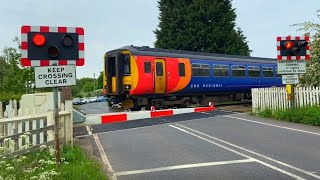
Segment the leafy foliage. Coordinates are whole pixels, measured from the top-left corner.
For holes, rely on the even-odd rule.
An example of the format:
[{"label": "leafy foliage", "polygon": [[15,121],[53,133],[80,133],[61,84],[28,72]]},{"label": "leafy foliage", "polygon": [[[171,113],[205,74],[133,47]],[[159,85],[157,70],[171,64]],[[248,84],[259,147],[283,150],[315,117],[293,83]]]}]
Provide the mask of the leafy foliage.
[{"label": "leafy foliage", "polygon": [[186,50],[204,52],[228,54],[241,55],[249,55],[250,53],[247,41],[240,28],[236,29],[235,26],[235,20],[236,16],[235,11],[232,7],[230,0],[161,0],[157,2],[160,12],[160,16],[159,18],[160,22],[158,27],[154,32],[156,35],[157,39],[155,43],[155,47],[162,48],[171,49]]},{"label": "leafy foliage", "polygon": [[34,84],[34,74],[33,68],[25,68],[20,66],[20,59],[21,55],[20,50],[20,42],[18,38],[15,38],[13,41],[17,43],[17,47],[6,47],[2,52],[0,56],[0,101],[7,101],[14,98],[20,99],[21,95],[25,93],[30,93],[35,90],[32,89],[32,84]]},{"label": "leafy foliage", "polygon": [[318,106],[314,106],[310,107],[306,107],[296,108],[292,110],[291,109],[283,110],[279,110],[274,113],[274,115],[271,113],[273,112],[267,109],[263,111],[259,112],[258,116],[266,118],[275,118],[275,119],[287,121],[292,122],[306,124],[316,126],[320,126],[320,107]]},{"label": "leafy foliage", "polygon": [[79,79],[77,79],[77,84],[76,86],[72,86],[72,93],[74,97],[83,97],[98,96],[103,94],[103,89],[102,91],[103,85],[103,72],[100,72],[100,74],[98,78],[96,80],[92,78],[87,78],[87,77]]},{"label": "leafy foliage", "polygon": [[54,155],[56,150],[52,147],[46,147],[45,145],[41,145],[41,150],[27,154],[26,155],[7,160],[0,159],[0,179],[55,179],[59,180],[68,179],[96,179],[98,180],[107,178],[100,163],[97,161],[87,156],[81,148],[77,146],[71,147],[65,146],[62,148],[61,157],[62,163],[59,165],[56,164]]},{"label": "leafy foliage", "polygon": [[[309,62],[307,64],[307,73],[301,76],[300,79],[301,84],[305,86],[320,86],[320,63],[319,59],[320,55],[320,45],[319,47],[320,41],[320,24],[318,23],[307,21],[309,22],[299,23],[301,24],[296,24],[293,26],[298,26],[300,27],[299,31],[304,31],[306,35],[310,36],[311,41],[310,42],[310,48],[311,58]],[[317,16],[318,20],[320,20],[320,11],[319,9]]]}]

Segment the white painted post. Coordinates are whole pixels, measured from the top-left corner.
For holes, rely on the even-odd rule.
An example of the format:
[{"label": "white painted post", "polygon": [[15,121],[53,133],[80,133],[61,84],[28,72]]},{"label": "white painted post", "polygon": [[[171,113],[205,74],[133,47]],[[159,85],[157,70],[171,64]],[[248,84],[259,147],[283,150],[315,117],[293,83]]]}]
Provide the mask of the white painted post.
[{"label": "white painted post", "polygon": [[305,97],[304,99],[303,87],[301,87],[299,88],[300,94],[300,107],[303,107],[304,105],[304,101]]},{"label": "white painted post", "polygon": [[71,112],[70,113],[70,117],[69,115],[67,119],[66,117],[65,128],[65,140],[67,144],[73,146],[73,105],[71,100],[66,100],[65,103],[65,111]]},{"label": "white painted post", "polygon": [[17,101],[15,100],[13,100],[13,116],[16,117],[18,116],[18,110]]},{"label": "white painted post", "polygon": [[[18,133],[22,133],[23,132],[22,129],[22,123],[24,122],[18,122]],[[20,148],[23,146],[22,142],[22,138],[20,137],[19,136],[18,143],[18,149],[22,149]]]},{"label": "white painted post", "polygon": [[[37,145],[37,134],[36,133],[32,135],[32,144],[33,146]],[[33,120],[32,123],[32,130],[36,130],[37,129],[36,124],[37,126],[37,120]]]},{"label": "white painted post", "polygon": [[[47,126],[51,126],[55,124],[54,123],[53,111],[48,111],[47,116]],[[55,140],[54,134],[54,130],[50,130],[47,132],[48,134],[47,140],[48,142],[51,141]]]},{"label": "white painted post", "polygon": [[[39,133],[39,138],[40,136],[39,143],[40,144],[44,143],[44,132],[40,132],[42,133]],[[44,126],[44,119],[40,119],[39,123],[39,125],[40,123],[39,128],[43,128]]]},{"label": "white painted post", "polygon": [[2,119],[4,114],[3,109],[3,105],[1,101],[0,102],[0,119]]},{"label": "white painted post", "polygon": [[319,106],[319,87],[317,85],[316,90],[316,105]]},{"label": "white painted post", "polygon": [[[31,130],[30,126],[29,122],[30,124],[30,121],[24,121],[25,125],[25,132],[27,132]],[[30,135],[28,135],[25,142],[29,147],[30,140],[28,139],[30,139]]]},{"label": "white painted post", "polygon": [[13,114],[13,104],[12,100],[10,100],[8,105],[6,105],[6,111],[5,109],[6,115],[7,118],[11,118],[14,117]]}]

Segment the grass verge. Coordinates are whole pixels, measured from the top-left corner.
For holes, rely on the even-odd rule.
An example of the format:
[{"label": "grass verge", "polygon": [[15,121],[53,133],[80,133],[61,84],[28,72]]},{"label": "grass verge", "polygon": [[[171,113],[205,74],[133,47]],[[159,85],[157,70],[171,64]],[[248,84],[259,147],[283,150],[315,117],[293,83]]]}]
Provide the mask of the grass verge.
[{"label": "grass verge", "polygon": [[272,110],[268,109],[258,112],[258,116],[266,118],[274,118],[278,120],[280,120],[298,123],[311,125],[316,126],[320,126],[320,107],[316,106],[313,106],[309,107],[304,107],[294,108],[292,111],[291,109],[285,110],[279,110],[272,113]]},{"label": "grass verge", "polygon": [[63,147],[61,154],[61,159],[62,161],[60,165],[55,164],[54,150],[55,151],[52,147],[48,147],[42,146],[40,150],[20,157],[16,157],[10,160],[0,161],[0,179],[45,179],[66,180],[64,179],[73,180],[102,180],[107,179],[106,175],[103,170],[100,164],[96,161],[86,156],[85,152],[81,148],[77,146],[72,147]]}]

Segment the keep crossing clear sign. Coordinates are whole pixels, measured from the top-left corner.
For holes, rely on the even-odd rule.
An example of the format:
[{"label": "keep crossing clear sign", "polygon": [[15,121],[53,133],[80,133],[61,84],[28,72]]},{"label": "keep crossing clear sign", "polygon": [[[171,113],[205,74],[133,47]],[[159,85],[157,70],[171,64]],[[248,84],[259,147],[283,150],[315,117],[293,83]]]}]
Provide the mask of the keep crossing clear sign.
[{"label": "keep crossing clear sign", "polygon": [[299,82],[299,78],[297,74],[293,74],[295,75],[282,75],[282,83],[285,84],[298,84]]},{"label": "keep crossing clear sign", "polygon": [[306,73],[306,61],[304,60],[280,60],[278,61],[277,62],[278,74],[301,74]]},{"label": "keep crossing clear sign", "polygon": [[37,88],[50,87],[54,87],[69,86],[76,85],[76,75],[75,66],[73,65],[69,65],[65,66],[53,66],[35,67],[35,85]]}]

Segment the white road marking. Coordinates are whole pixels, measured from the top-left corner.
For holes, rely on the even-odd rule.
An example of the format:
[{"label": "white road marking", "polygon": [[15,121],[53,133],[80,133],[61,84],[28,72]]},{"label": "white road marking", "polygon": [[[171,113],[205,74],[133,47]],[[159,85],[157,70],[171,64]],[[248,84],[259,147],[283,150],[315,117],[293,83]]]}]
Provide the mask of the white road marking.
[{"label": "white road marking", "polygon": [[248,115],[248,113],[243,113],[231,111],[229,110],[217,109],[217,110],[226,112],[230,112],[236,114],[243,114]]},{"label": "white road marking", "polygon": [[[203,140],[220,147],[224,149],[228,150],[234,153],[247,158],[250,159],[254,159],[255,161],[256,162],[268,167],[282,173],[292,177],[296,179],[300,179],[303,180],[305,179],[301,177],[284,170],[272,165],[247,155],[233,149],[227,147],[218,143],[205,138],[195,134],[186,130],[173,125],[169,125],[169,126],[179,130],[186,133]],[[175,124],[181,126],[183,125]]]},{"label": "white road marking", "polygon": [[100,154],[103,162],[106,166],[107,165],[109,173],[112,175],[108,177],[113,180],[117,180],[116,175],[115,177],[114,172],[110,163],[107,157],[103,147],[102,146],[100,141],[97,135],[98,134],[93,134],[94,139],[98,148]]},{"label": "white road marking", "polygon": [[251,120],[246,119],[232,116],[224,115],[221,116],[230,118],[235,119],[236,119],[244,121],[251,122],[259,124],[261,124],[269,126],[276,127],[284,129],[286,129],[294,131],[306,133],[320,136],[320,133],[317,133],[309,131],[302,130],[293,128],[289,128],[289,127],[282,126],[271,124],[261,122],[257,121]]},{"label": "white road marking", "polygon": [[255,160],[250,158],[250,159],[239,160],[225,161],[212,162],[202,163],[190,164],[171,166],[163,167],[146,169],[138,170],[127,171],[119,172],[115,173],[116,176],[130,175],[134,174],[138,174],[154,172],[171,170],[184,169],[198,167],[216,166],[221,165],[235,164],[244,163],[255,162]]},{"label": "white road marking", "polygon": [[211,115],[213,114],[205,112],[201,112],[199,113],[210,115]]},{"label": "white road marking", "polygon": [[[218,143],[205,138],[195,134],[186,130],[173,125],[169,125],[169,126],[179,130],[186,133],[203,140],[220,147],[224,149],[228,150],[234,153],[247,158],[250,159],[254,159],[255,161],[256,162],[268,167],[282,173],[297,179],[305,179],[301,177],[284,170],[279,168],[272,165],[259,160],[247,155],[233,149],[227,147]],[[183,125],[175,124],[181,126]]]},{"label": "white road marking", "polygon": [[88,135],[92,135],[92,132],[90,127],[88,126],[86,126],[86,129],[88,133]]},{"label": "white road marking", "polygon": [[[233,147],[237,148],[250,153],[266,159],[274,162],[287,167],[295,170],[313,177],[319,179],[320,179],[320,176],[314,174],[305,170],[299,168],[288,164],[277,160],[264,155],[258,153],[248,149],[242,147],[231,143],[220,139],[209,135],[193,129],[179,124],[174,124],[180,127],[184,128],[197,133],[215,140],[229,145]],[[171,126],[173,125],[168,125]]]}]

